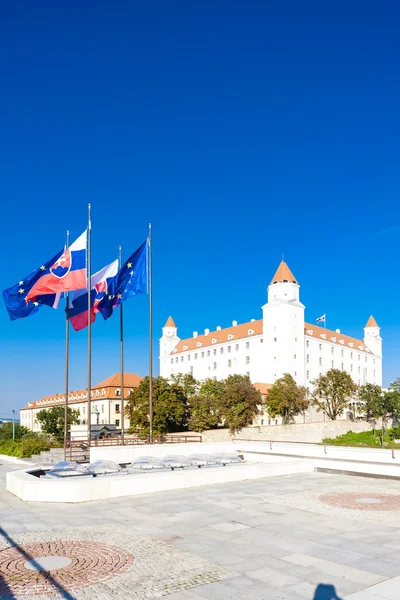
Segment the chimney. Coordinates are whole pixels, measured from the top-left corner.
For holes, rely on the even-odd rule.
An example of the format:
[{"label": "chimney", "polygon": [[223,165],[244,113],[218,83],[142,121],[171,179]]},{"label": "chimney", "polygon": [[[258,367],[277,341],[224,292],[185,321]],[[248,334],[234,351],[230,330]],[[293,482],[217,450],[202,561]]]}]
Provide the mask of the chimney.
[{"label": "chimney", "polygon": [[197,338],[198,334],[197,330],[196,332],[195,330],[193,333],[193,338]]},{"label": "chimney", "polygon": [[336,329],[336,331],[335,329],[336,333],[340,333],[340,329]]},{"label": "chimney", "polygon": [[210,332],[210,331],[207,327],[204,332],[205,336],[208,336]]},{"label": "chimney", "polygon": [[220,331],[221,330],[221,326],[217,326],[216,329],[216,331]]},{"label": "chimney", "polygon": [[235,320],[233,321],[232,322],[232,326],[237,326],[237,321]]}]

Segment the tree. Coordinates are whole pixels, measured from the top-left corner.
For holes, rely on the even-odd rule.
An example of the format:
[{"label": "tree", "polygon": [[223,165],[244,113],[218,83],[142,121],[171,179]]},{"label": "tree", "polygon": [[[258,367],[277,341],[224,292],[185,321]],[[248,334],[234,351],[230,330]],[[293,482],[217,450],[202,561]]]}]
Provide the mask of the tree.
[{"label": "tree", "polygon": [[287,373],[277,380],[269,391],[265,401],[265,406],[271,419],[277,416],[282,417],[284,425],[292,422],[295,416],[305,411],[308,407],[310,402],[307,398],[307,391],[305,387],[297,385],[292,375]]},{"label": "tree", "polygon": [[189,430],[199,432],[210,429],[216,428],[220,424],[219,417],[219,412],[216,406],[215,399],[211,396],[206,396],[198,395],[190,398],[190,407]]},{"label": "tree", "polygon": [[[182,387],[174,381],[171,385],[166,378],[160,377],[153,378],[153,434],[160,435],[167,433],[176,432],[186,428],[188,419],[188,405],[186,396]],[[137,433],[144,438],[150,434],[149,407],[149,387],[150,381],[148,375],[130,394],[126,403],[125,414],[130,420],[130,433]]]},{"label": "tree", "polygon": [[388,391],[384,392],[379,385],[367,384],[358,388],[358,409],[361,414],[363,419],[375,425],[377,420],[381,418],[382,428],[382,434],[381,439],[382,447],[384,444],[384,434],[387,420],[390,418],[394,419],[398,417],[400,413],[400,391],[392,384]]},{"label": "tree", "polygon": [[[40,423],[43,432],[53,436],[58,440],[62,440],[64,436],[64,406],[57,406],[49,409],[43,409],[37,413],[36,420]],[[80,424],[80,415],[79,410],[68,408],[68,415],[67,419],[68,425],[76,424]]]},{"label": "tree", "polygon": [[232,433],[252,424],[256,416],[259,412],[259,407],[262,403],[260,392],[253,386],[248,376],[238,375],[230,375],[224,382],[224,390],[219,403],[220,416],[225,426],[229,427],[231,433]]},{"label": "tree", "polygon": [[[5,440],[13,438],[13,422],[4,422],[0,427],[0,440]],[[25,427],[16,422],[15,423],[15,440],[18,440],[29,433],[29,430]]]},{"label": "tree", "polygon": [[321,374],[316,380],[312,382],[314,389],[312,393],[312,402],[318,412],[322,410],[331,420],[335,420],[343,411],[347,407],[350,400],[357,388],[351,377],[347,372],[336,369],[331,369],[325,374]]},{"label": "tree", "polygon": [[171,375],[172,382],[176,384],[182,388],[187,398],[194,396],[197,392],[199,388],[199,382],[195,379],[191,373],[184,374],[180,373]]}]

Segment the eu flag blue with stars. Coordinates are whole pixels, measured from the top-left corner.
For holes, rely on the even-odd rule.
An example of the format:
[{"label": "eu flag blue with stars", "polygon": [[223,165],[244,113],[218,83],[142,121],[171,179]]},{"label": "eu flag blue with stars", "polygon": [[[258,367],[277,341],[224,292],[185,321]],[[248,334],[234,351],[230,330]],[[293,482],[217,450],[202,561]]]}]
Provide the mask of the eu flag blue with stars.
[{"label": "eu flag blue with stars", "polygon": [[48,274],[50,268],[63,254],[65,250],[61,250],[51,259],[32,272],[26,277],[22,279],[16,284],[8,288],[3,291],[3,297],[7,311],[11,320],[16,320],[22,318],[28,317],[37,312],[42,305],[46,305],[57,309],[59,299],[62,294],[51,294],[41,295],[37,297],[37,301],[27,301],[27,294],[33,286],[43,275]]},{"label": "eu flag blue with stars", "polygon": [[127,259],[118,273],[108,285],[107,293],[98,305],[98,309],[106,320],[111,316],[114,309],[130,297],[135,295],[148,293],[147,286],[147,240]]}]

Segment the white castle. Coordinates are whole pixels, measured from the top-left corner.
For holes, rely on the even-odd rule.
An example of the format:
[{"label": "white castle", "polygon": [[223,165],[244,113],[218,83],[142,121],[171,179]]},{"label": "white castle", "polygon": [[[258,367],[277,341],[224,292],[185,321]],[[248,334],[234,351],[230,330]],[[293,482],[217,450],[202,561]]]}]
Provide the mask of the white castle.
[{"label": "white castle", "polygon": [[191,338],[181,340],[177,335],[178,329],[170,316],[162,330],[163,334],[160,340],[160,375],[167,378],[174,374],[192,373],[196,379],[201,380],[208,378],[223,379],[232,374],[248,375],[253,383],[262,391],[266,389],[285,373],[290,373],[299,385],[310,387],[312,381],[332,368],[348,371],[356,384],[374,383],[382,386],[382,340],[379,327],[374,318],[370,317],[364,329],[364,340],[359,340],[344,334],[338,329],[334,331],[306,322],[304,316],[305,306],[301,303],[299,294],[300,286],[286,263],[282,260],[268,288],[268,301],[262,308],[262,318],[241,324],[233,321],[232,326],[224,329],[217,327],[215,331],[206,330],[200,336],[196,330]]}]

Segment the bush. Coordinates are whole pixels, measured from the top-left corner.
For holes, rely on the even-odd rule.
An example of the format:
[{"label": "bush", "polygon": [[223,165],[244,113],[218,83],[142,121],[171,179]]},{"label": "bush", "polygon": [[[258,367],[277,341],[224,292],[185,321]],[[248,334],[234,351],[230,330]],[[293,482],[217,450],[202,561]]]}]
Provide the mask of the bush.
[{"label": "bush", "polygon": [[[335,438],[325,438],[322,443],[332,445],[364,446],[365,447],[380,447],[381,443],[382,429],[373,430],[357,433],[350,431]],[[385,443],[391,444],[393,439],[400,439],[393,435],[393,431],[400,428],[391,429],[385,430],[384,439]]]},{"label": "bush", "polygon": [[42,451],[47,451],[52,445],[54,448],[54,444],[50,444],[50,442],[43,438],[27,437],[21,440],[0,440],[0,454],[22,458],[30,457],[34,454],[38,454]]}]

